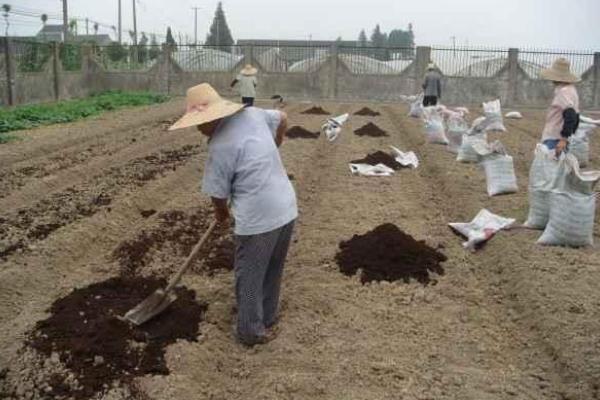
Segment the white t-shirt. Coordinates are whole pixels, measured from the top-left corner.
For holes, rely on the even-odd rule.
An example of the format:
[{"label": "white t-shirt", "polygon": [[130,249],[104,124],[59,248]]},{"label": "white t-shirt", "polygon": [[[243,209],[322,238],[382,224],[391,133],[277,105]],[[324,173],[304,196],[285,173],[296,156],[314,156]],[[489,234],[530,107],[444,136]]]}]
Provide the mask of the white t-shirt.
[{"label": "white t-shirt", "polygon": [[256,76],[250,76],[238,74],[237,78],[239,87],[239,92],[242,97],[256,98],[256,90],[257,80]]},{"label": "white t-shirt", "polygon": [[297,218],[298,214],[295,192],[284,167],[274,138],[282,116],[279,111],[250,107],[222,120],[208,143],[208,156],[205,167],[202,187],[202,191],[209,196],[222,199],[230,199],[235,220],[235,235],[251,235],[265,233],[283,226]]}]

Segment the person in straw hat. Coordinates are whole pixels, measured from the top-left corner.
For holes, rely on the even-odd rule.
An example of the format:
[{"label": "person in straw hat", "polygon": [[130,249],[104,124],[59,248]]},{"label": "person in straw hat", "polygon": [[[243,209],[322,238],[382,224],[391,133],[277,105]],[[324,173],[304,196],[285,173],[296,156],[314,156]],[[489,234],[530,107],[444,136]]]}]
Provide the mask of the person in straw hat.
[{"label": "person in straw hat", "polygon": [[542,70],[540,74],[542,78],[553,82],[555,86],[554,91],[554,97],[547,113],[545,124],[542,135],[542,142],[549,150],[555,150],[557,157],[562,152],[567,150],[568,138],[577,130],[579,123],[579,99],[577,90],[574,84],[580,81],[580,78],[570,72],[570,61],[564,58],[559,58],[554,61],[551,68]]},{"label": "person in straw hat", "polygon": [[424,91],[423,105],[424,107],[431,106],[436,106],[439,98],[441,98],[441,77],[433,63],[429,63],[422,87]]},{"label": "person in straw hat", "polygon": [[186,112],[169,130],[195,127],[208,138],[208,152],[202,184],[202,192],[211,197],[217,220],[226,225],[231,218],[228,205],[230,201],[234,219],[235,256],[234,267],[237,312],[236,337],[247,346],[266,342],[274,337],[274,327],[277,321],[281,279],[295,221],[298,215],[295,192],[284,167],[278,150],[287,129],[287,115],[281,111],[247,107],[224,99],[207,83],[189,88],[186,97]]},{"label": "person in straw hat", "polygon": [[246,64],[237,76],[232,82],[230,86],[232,88],[237,84],[239,84],[239,92],[241,96],[242,103],[250,107],[253,106],[254,100],[256,96],[257,78],[257,69],[250,64]]}]

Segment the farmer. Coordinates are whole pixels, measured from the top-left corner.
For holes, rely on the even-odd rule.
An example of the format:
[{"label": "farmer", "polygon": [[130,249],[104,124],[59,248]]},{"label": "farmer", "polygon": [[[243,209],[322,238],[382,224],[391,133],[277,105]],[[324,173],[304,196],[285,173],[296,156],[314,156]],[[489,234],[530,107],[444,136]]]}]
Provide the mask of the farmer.
[{"label": "farmer", "polygon": [[232,82],[230,86],[232,88],[239,83],[239,90],[241,98],[243,104],[249,107],[253,106],[254,101],[256,94],[257,79],[256,75],[258,71],[251,64],[247,64],[240,72],[237,76]]},{"label": "farmer", "polygon": [[571,73],[569,60],[562,58],[558,58],[549,69],[542,70],[541,77],[554,83],[554,98],[547,113],[545,125],[542,135],[542,142],[549,150],[555,150],[557,156],[567,150],[568,138],[577,130],[579,123],[579,99],[577,90],[574,84],[580,81],[580,78]]},{"label": "farmer", "polygon": [[235,225],[235,291],[238,309],[236,332],[238,340],[247,345],[265,343],[274,338],[274,327],[278,318],[278,306],[282,273],[295,221],[298,215],[295,192],[288,178],[278,150],[287,127],[287,115],[281,111],[250,108],[225,100],[207,83],[188,89],[186,98],[187,110],[184,116],[173,125],[170,130],[196,126],[199,131],[208,138],[208,153],[201,190],[211,197],[217,221],[225,227],[231,218],[227,202],[231,203]]},{"label": "farmer", "polygon": [[437,105],[438,99],[441,98],[441,77],[433,63],[429,63],[422,87],[423,87],[424,91],[423,105],[424,107]]}]

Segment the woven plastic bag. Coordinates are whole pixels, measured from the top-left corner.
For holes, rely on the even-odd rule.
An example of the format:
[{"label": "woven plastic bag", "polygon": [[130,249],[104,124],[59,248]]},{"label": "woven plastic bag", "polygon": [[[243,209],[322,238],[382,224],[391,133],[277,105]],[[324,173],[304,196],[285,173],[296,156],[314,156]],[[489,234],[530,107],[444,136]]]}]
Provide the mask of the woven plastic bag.
[{"label": "woven plastic bag", "polygon": [[529,212],[527,220],[523,225],[533,229],[544,229],[548,222],[550,210],[550,193],[553,187],[558,169],[559,163],[555,156],[554,150],[549,150],[544,144],[538,144],[534,153],[534,157],[529,174],[529,185],[528,189],[529,203]]},{"label": "woven plastic bag", "polygon": [[470,223],[450,223],[449,226],[463,236],[467,238],[467,241],[462,244],[464,248],[474,251],[478,245],[482,244],[490,239],[499,231],[507,228],[514,224],[515,219],[505,218],[494,214],[486,209],[482,209]]},{"label": "woven plastic bag", "polygon": [[590,148],[589,147],[589,135],[597,126],[593,124],[585,123],[581,122],[577,130],[574,135],[569,138],[569,152],[574,155],[577,159],[580,167],[586,167],[589,163]]},{"label": "woven plastic bag", "polygon": [[506,129],[503,123],[500,99],[495,101],[485,102],[483,104],[484,114],[486,119],[486,123],[485,130],[488,132],[505,132]]},{"label": "woven plastic bag", "polygon": [[383,164],[378,164],[374,166],[367,164],[349,164],[350,170],[353,175],[357,175],[370,177],[377,176],[390,176],[394,175],[395,171]]},{"label": "woven plastic bag", "polygon": [[410,108],[408,116],[410,117],[417,118],[422,118],[423,116],[423,96],[422,94],[417,96],[417,99],[410,103]]},{"label": "woven plastic bag", "polygon": [[348,120],[349,114],[346,113],[337,117],[331,118],[324,123],[321,128],[321,132],[325,135],[327,139],[331,142],[335,141],[341,132],[342,125]]},{"label": "woven plastic bag", "polygon": [[580,171],[577,159],[571,154],[567,154],[561,157],[552,191],[550,193],[550,210],[548,223],[542,235],[538,240],[538,244],[577,247],[593,245],[593,235],[596,200],[596,195],[593,188],[600,179],[600,171]]},{"label": "woven plastic bag", "polygon": [[410,167],[415,169],[419,166],[419,161],[416,155],[413,151],[404,152],[393,146],[390,146],[391,149],[396,161],[404,167]]},{"label": "woven plastic bag", "polygon": [[456,114],[448,116],[447,128],[448,126],[446,135],[448,140],[447,150],[453,153],[458,154],[460,148],[462,144],[463,136],[468,133],[469,128],[462,114]]},{"label": "woven plastic bag", "polygon": [[485,171],[487,184],[487,191],[489,196],[494,196],[504,194],[514,193],[518,191],[516,176],[514,170],[513,158],[509,155],[498,153],[493,153],[482,157],[484,158],[481,163]]},{"label": "woven plastic bag", "polygon": [[444,121],[442,116],[436,107],[426,107],[423,111],[426,138],[428,143],[435,144],[441,144],[446,145],[448,144],[448,140],[445,133]]}]

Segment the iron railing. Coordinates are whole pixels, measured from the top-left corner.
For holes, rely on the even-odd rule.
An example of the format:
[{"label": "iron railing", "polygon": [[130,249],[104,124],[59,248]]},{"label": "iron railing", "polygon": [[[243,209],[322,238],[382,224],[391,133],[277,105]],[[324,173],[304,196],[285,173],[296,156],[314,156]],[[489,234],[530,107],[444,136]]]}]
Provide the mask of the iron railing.
[{"label": "iron railing", "polygon": [[47,43],[19,40],[12,40],[11,49],[14,56],[14,64],[17,72],[41,72],[52,57],[52,44]]},{"label": "iron railing", "polygon": [[571,64],[571,71],[575,74],[580,76],[584,74],[593,67],[594,61],[594,52],[578,52],[562,50],[541,50],[530,49],[519,51],[519,65],[529,78],[534,79],[540,79],[539,75],[542,69],[549,68],[556,59],[560,57],[568,59]]},{"label": "iron railing", "polygon": [[494,77],[508,65],[508,49],[492,48],[473,48],[436,46],[431,48],[431,61],[441,72],[444,76],[463,77]]}]

